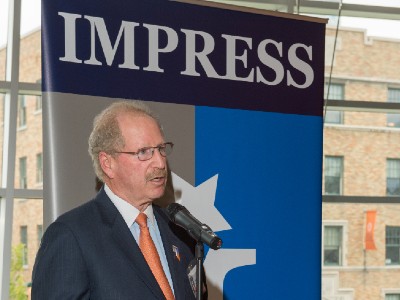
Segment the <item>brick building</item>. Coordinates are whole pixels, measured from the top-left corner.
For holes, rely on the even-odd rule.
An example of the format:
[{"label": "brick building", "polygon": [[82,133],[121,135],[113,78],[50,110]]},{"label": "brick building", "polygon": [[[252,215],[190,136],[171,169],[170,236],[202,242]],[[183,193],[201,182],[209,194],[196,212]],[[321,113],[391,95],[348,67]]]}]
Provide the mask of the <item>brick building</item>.
[{"label": "brick building", "polygon": [[[360,109],[360,111],[331,111],[327,113],[324,131],[323,222],[322,269],[322,299],[330,300],[337,299],[348,300],[353,299],[368,300],[387,299],[400,300],[400,129],[399,116],[372,109]],[[336,29],[328,28],[326,38],[326,83],[331,73],[330,99],[349,101],[390,102],[400,102],[400,40],[370,38],[361,30],[341,29],[338,35],[333,66],[332,57]],[[376,250],[367,250],[365,245],[368,211],[375,215],[375,221],[372,233]]]},{"label": "brick building", "polygon": [[[400,300],[400,193],[397,184],[400,180],[400,136],[400,124],[398,115],[388,115],[383,111],[373,112],[367,109],[355,111],[328,111],[325,119],[324,142],[323,210],[322,279],[322,299],[330,300],[371,299]],[[341,29],[335,44],[335,29],[328,27],[326,42],[326,82],[330,82],[328,98],[347,101],[399,102],[400,88],[400,41],[368,38],[363,30]],[[41,101],[40,96],[26,95],[20,97],[18,123],[15,183],[16,188],[42,189],[42,166]],[[24,243],[26,247],[26,263],[24,267],[24,281],[29,282],[34,259],[42,232],[42,201],[31,199],[16,199],[14,203],[13,232],[12,244]],[[21,46],[20,82],[37,82],[41,80],[40,67],[40,31],[35,31],[23,38]],[[376,212],[376,219],[373,233],[376,250],[365,250],[366,214],[371,211]],[[5,50],[0,48],[0,61],[4,61]],[[332,57],[334,44],[336,49],[332,67]],[[0,74],[4,74],[4,70],[0,64]]]}]

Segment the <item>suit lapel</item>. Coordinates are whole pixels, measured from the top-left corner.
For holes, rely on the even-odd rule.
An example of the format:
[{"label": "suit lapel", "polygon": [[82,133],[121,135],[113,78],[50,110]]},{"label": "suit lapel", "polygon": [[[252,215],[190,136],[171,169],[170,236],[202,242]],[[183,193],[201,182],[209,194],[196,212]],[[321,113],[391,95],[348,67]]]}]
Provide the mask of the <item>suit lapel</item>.
[{"label": "suit lapel", "polygon": [[138,275],[154,294],[157,299],[165,299],[161,290],[141,252],[141,251],[125,222],[115,206],[113,204],[104,191],[101,191],[98,195],[96,199],[104,223],[111,228],[111,235],[116,244],[116,247],[120,249],[122,254],[126,257],[128,262],[136,274]]}]

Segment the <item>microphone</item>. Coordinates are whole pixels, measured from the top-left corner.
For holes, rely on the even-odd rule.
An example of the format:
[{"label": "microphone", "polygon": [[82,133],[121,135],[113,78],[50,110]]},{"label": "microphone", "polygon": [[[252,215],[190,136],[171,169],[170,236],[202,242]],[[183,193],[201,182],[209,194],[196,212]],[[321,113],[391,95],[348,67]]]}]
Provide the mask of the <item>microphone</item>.
[{"label": "microphone", "polygon": [[183,206],[177,203],[172,203],[167,206],[167,213],[170,220],[177,225],[183,228],[197,241],[203,242],[208,245],[211,249],[218,250],[222,245],[222,240],[212,231],[210,227],[205,224],[203,224],[198,220]]}]

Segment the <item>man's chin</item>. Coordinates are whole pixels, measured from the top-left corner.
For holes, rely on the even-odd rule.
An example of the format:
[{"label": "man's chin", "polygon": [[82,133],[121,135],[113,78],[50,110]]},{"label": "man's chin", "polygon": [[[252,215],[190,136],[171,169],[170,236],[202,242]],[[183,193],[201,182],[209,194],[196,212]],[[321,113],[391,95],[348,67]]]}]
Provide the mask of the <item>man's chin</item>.
[{"label": "man's chin", "polygon": [[156,200],[163,197],[165,193],[165,188],[161,188],[163,189],[159,188],[161,189],[152,192],[151,199]]}]

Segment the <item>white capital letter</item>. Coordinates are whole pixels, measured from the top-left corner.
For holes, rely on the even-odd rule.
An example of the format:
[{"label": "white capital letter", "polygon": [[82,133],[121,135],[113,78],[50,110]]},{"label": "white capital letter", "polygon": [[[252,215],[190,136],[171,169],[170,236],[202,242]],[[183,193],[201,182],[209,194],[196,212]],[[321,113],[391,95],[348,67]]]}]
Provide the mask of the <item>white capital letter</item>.
[{"label": "white capital letter", "polygon": [[139,67],[135,65],[134,58],[134,28],[138,26],[138,23],[132,22],[122,21],[120,29],[116,40],[114,46],[112,46],[106,27],[105,23],[103,18],[88,16],[84,18],[89,20],[91,25],[91,55],[90,59],[84,61],[85,64],[98,65],[102,65],[102,63],[96,59],[96,46],[95,33],[97,29],[97,31],[101,45],[106,61],[109,66],[113,63],[114,57],[121,38],[123,31],[124,33],[124,63],[118,66],[122,68],[135,69],[139,69]]},{"label": "white capital letter", "polygon": [[76,54],[76,19],[80,18],[83,16],[77,14],[73,14],[61,12],[58,12],[58,15],[62,16],[64,18],[65,28],[65,55],[66,56],[58,58],[62,61],[72,62],[75,63],[82,63],[82,60],[77,59]]},{"label": "white capital letter", "polygon": [[303,44],[293,44],[289,49],[288,54],[288,58],[291,65],[305,75],[305,81],[303,85],[299,84],[294,81],[289,70],[287,72],[288,82],[287,80],[287,85],[290,86],[292,85],[298,88],[305,88],[309,87],[312,83],[314,79],[314,73],[310,65],[305,62],[297,57],[296,52],[297,48],[301,48],[305,49],[309,59],[312,60],[312,46],[308,46],[308,47]]},{"label": "white capital letter", "polygon": [[267,81],[263,76],[261,72],[259,67],[256,68],[257,75],[257,82],[262,82],[268,85],[276,85],[280,83],[283,79],[284,75],[284,70],[283,66],[280,61],[269,55],[266,51],[266,46],[269,44],[273,44],[278,51],[281,58],[282,56],[282,44],[270,39],[266,39],[261,42],[258,47],[258,56],[261,62],[275,71],[276,76],[275,80],[271,81]]},{"label": "white capital letter", "polygon": [[[172,29],[168,27],[148,24],[142,25],[149,30],[149,66],[142,69],[148,71],[161,72],[165,71],[159,67],[159,53],[164,53],[171,52],[177,48],[178,42],[178,36],[176,32]],[[164,48],[160,48],[159,41],[159,33],[162,29],[167,35],[167,43]]]},{"label": "white capital letter", "polygon": [[252,47],[252,39],[250,38],[222,34],[222,37],[226,39],[226,61],[227,73],[225,78],[231,80],[235,80],[246,81],[250,82],[254,81],[254,70],[252,69],[250,73],[247,77],[238,77],[236,74],[236,60],[242,61],[245,68],[247,68],[247,49],[244,50],[241,56],[236,55],[236,46],[237,40],[241,40],[245,42],[250,50]]},{"label": "white capital letter", "polygon": [[[215,43],[213,37],[209,34],[205,32],[182,29],[181,30],[186,36],[186,69],[180,74],[191,76],[201,76],[196,70],[195,63],[197,58],[200,63],[204,69],[208,77],[215,78],[224,78],[217,74],[214,68],[209,60],[207,56],[214,50]],[[201,36],[204,43],[204,47],[202,51],[196,52],[196,36]]]}]

